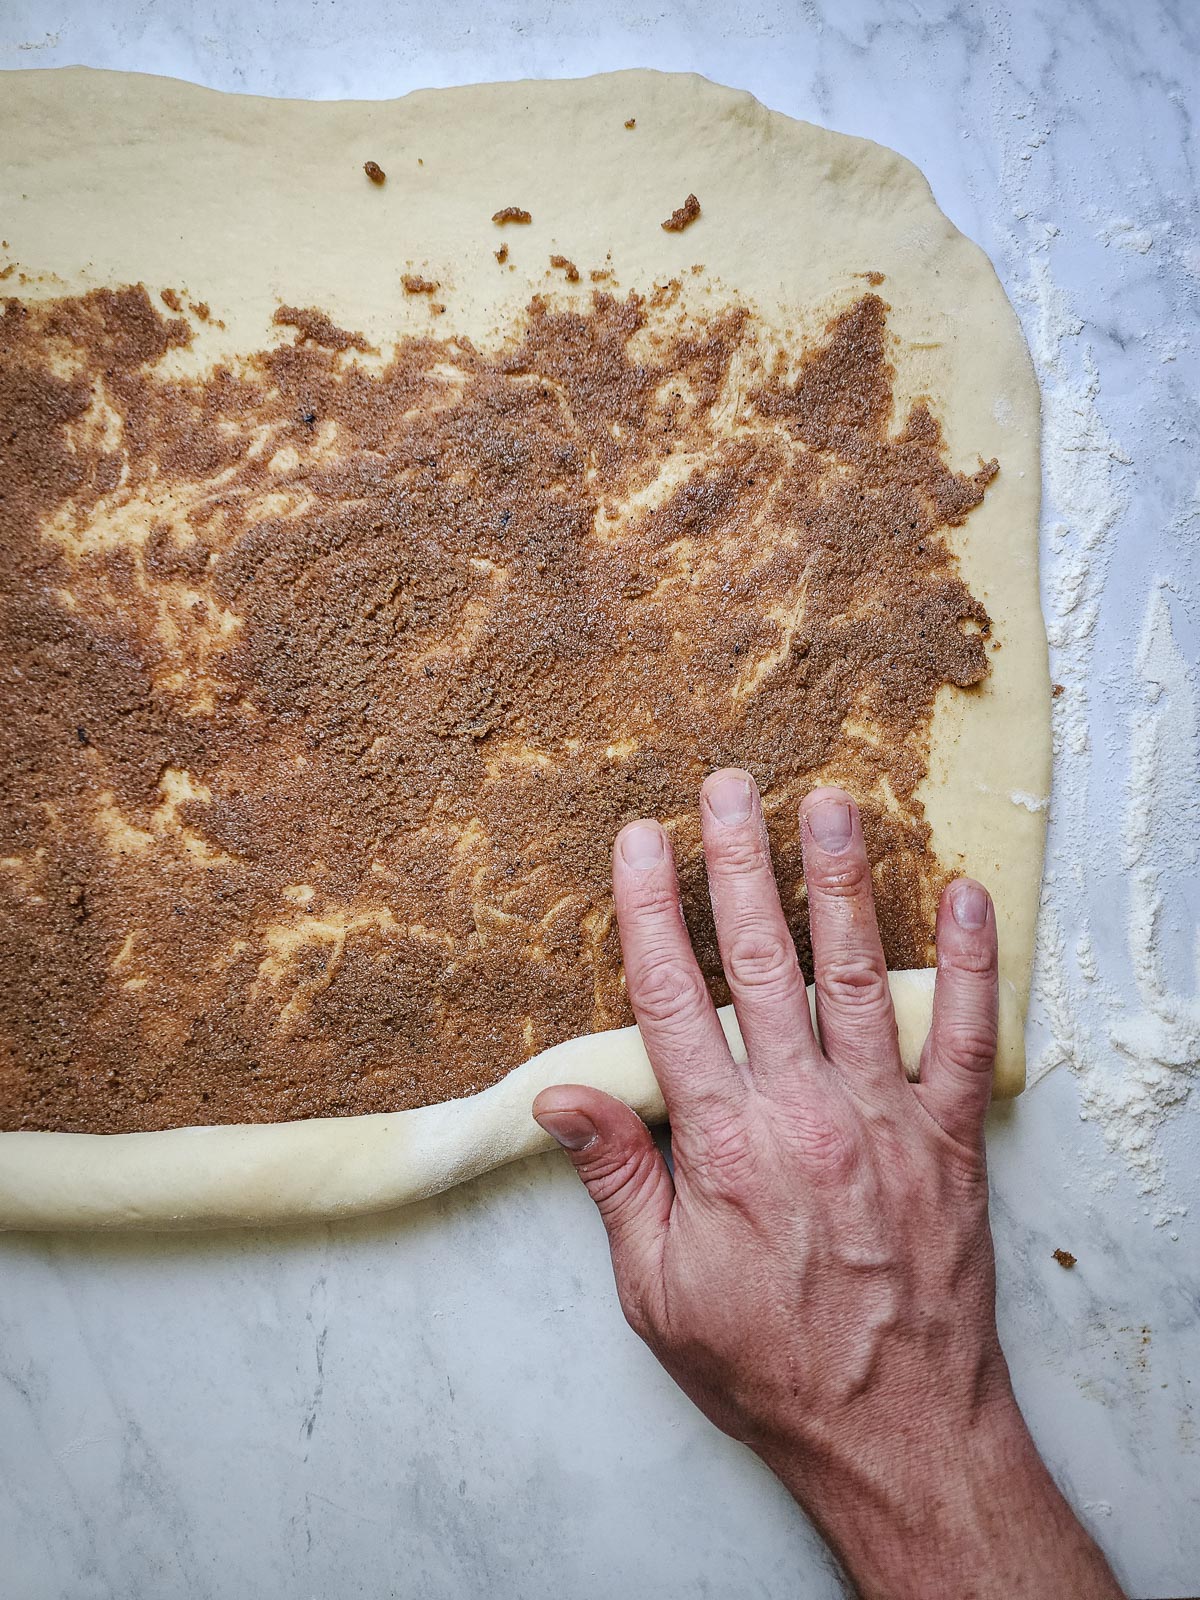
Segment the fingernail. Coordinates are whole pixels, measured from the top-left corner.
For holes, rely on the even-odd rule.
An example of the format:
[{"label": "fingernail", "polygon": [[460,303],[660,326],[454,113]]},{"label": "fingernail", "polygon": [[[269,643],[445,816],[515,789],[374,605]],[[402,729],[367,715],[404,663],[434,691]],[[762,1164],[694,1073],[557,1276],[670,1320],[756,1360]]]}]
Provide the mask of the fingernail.
[{"label": "fingernail", "polygon": [[951,906],[955,921],[963,930],[974,931],[983,927],[987,921],[988,895],[979,885],[966,881],[959,881],[951,889]]},{"label": "fingernail", "polygon": [[851,811],[846,803],[833,800],[823,800],[806,813],[806,818],[811,834],[819,845],[830,853],[839,853],[845,849],[851,840],[853,829]]},{"label": "fingernail", "polygon": [[626,827],[620,836],[620,854],[627,865],[638,870],[647,870],[659,864],[666,856],[665,838],[662,829],[653,822],[637,822]]},{"label": "fingernail", "polygon": [[540,1114],[536,1118],[540,1126],[566,1150],[581,1151],[596,1137],[597,1130],[592,1120],[581,1112],[566,1110],[558,1112]]},{"label": "fingernail", "polygon": [[705,789],[705,797],[710,810],[719,821],[726,825],[741,824],[749,818],[751,807],[750,785],[747,778],[730,773],[722,776],[708,784]]}]

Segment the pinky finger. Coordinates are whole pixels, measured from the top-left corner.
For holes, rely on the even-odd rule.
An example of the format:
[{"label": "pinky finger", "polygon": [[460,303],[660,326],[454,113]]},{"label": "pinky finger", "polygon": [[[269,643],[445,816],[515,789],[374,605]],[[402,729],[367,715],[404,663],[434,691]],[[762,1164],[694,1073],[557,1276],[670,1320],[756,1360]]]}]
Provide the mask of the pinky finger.
[{"label": "pinky finger", "polygon": [[937,918],[937,968],[931,1030],[922,1056],[921,1079],[916,1091],[929,1111],[950,1135],[970,1147],[979,1146],[991,1090],[998,1034],[998,961],[995,911],[987,891],[975,881],[963,878],[952,883],[943,894]]}]

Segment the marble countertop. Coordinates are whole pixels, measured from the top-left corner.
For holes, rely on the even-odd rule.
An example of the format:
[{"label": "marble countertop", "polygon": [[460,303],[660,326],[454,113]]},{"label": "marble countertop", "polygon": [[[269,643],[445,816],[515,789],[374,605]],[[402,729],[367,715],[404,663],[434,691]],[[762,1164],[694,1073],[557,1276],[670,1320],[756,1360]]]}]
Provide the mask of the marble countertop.
[{"label": "marble countertop", "polygon": [[[894,146],[924,169],[945,212],[989,252],[1026,326],[1046,398],[1045,600],[1061,696],[1046,898],[1029,1046],[1038,1082],[989,1121],[1002,1333],[1022,1403],[1052,1468],[1136,1596],[1200,1594],[1200,1094],[1200,1010],[1196,990],[1200,485],[1197,331],[1200,267],[1194,110],[1200,73],[1200,12],[1186,0],[1016,0],[1006,8],[949,0],[762,0],[741,9],[705,0],[658,0],[654,6],[490,0],[437,8],[387,0],[205,2],[9,0],[0,16],[0,69],[80,64],[167,73],[230,90],[314,97],[392,96],[420,86],[642,66],[694,70],[753,92],[774,108]],[[167,1238],[0,1238],[0,1581],[14,1600],[174,1600],[269,1595],[604,1600],[631,1592],[651,1596],[837,1597],[840,1584],[818,1540],[764,1469],[698,1417],[623,1325],[599,1224],[566,1163],[552,1156],[523,1163],[402,1214],[302,1232]]]}]

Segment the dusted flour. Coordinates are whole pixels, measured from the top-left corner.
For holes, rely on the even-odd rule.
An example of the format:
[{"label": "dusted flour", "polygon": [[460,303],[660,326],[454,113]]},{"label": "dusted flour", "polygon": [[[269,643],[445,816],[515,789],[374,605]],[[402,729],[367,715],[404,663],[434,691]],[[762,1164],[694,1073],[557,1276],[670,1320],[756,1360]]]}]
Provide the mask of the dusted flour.
[{"label": "dusted flour", "polygon": [[[1099,660],[1096,634],[1114,559],[1115,532],[1136,488],[1136,467],[1128,452],[1109,434],[1096,404],[1101,382],[1083,324],[1052,277],[1046,255],[1035,254],[1024,298],[1030,310],[1031,348],[1043,387],[1044,469],[1049,518],[1043,554],[1044,599],[1053,679],[1064,686],[1054,705],[1054,795],[1033,993],[1033,1023],[1049,1030],[1049,1042],[1029,1067],[1032,1081],[1063,1063],[1080,1079],[1081,1117],[1099,1124],[1108,1147],[1124,1156],[1143,1194],[1161,1192],[1168,1176],[1160,1133],[1173,1110],[1187,1098],[1200,1072],[1200,940],[1180,901],[1180,868],[1195,867],[1200,836],[1200,738],[1196,673],[1179,648],[1171,619],[1172,584],[1160,577],[1145,597],[1140,629],[1118,648],[1118,671],[1111,670],[1112,640]],[[1103,684],[1104,696],[1118,695],[1126,742],[1107,752],[1125,772],[1121,793],[1111,796],[1121,820],[1120,875],[1111,926],[1097,930],[1087,922],[1085,886],[1091,876],[1112,870],[1112,841],[1098,835],[1094,820],[1093,700]],[[1124,983],[1106,982],[1097,948],[1102,934],[1111,955],[1115,935]],[[1111,239],[1140,250],[1127,225],[1113,224]],[[1084,922],[1070,950],[1064,927],[1077,924],[1083,907]],[[1167,1207],[1154,1220],[1165,1225],[1176,1212]]]}]

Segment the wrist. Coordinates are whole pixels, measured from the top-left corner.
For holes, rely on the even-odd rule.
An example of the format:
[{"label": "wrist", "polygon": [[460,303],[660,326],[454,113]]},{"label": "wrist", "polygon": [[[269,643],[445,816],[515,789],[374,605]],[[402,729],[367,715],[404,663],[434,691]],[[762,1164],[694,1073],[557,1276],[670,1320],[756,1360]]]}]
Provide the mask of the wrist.
[{"label": "wrist", "polygon": [[983,1600],[1056,1595],[1068,1600],[1086,1594],[1090,1600],[1121,1596],[1101,1553],[1080,1525],[1043,1464],[1006,1381],[1003,1392],[990,1397],[968,1419],[915,1415],[881,1441],[865,1440],[852,1459],[814,1463],[810,1449],[760,1452],[813,1520],[866,1600],[926,1600],[930,1594],[968,1595]]}]

